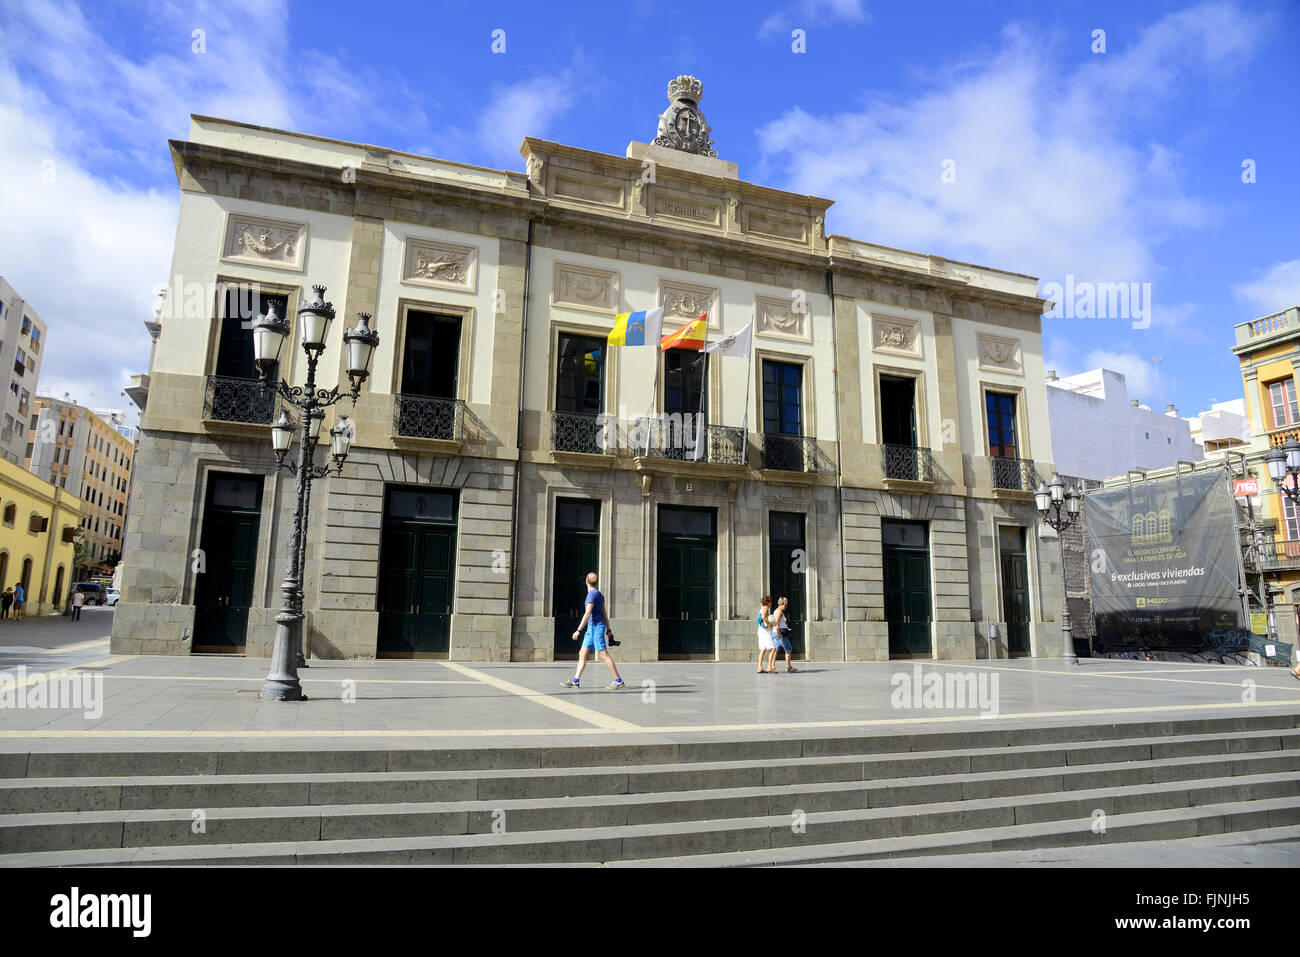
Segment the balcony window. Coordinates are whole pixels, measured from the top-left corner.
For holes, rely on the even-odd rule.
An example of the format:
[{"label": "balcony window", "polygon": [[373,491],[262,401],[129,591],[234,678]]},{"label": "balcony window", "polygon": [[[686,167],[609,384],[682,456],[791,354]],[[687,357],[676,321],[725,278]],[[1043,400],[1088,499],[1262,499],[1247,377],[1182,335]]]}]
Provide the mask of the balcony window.
[{"label": "balcony window", "polygon": [[25,374],[27,366],[28,358],[23,349],[19,348],[16,351],[14,366],[15,374],[21,376]]},{"label": "balcony window", "polygon": [[1297,399],[1294,378],[1281,379],[1268,384],[1273,420],[1273,429],[1295,425],[1300,422],[1300,412],[1297,408]]},{"label": "balcony window", "polygon": [[1000,393],[990,391],[986,395],[986,407],[990,456],[997,458],[1017,458],[1017,426],[1016,395]]},{"label": "balcony window", "polygon": [[561,333],[558,342],[558,359],[555,406],[556,411],[575,414],[598,415],[603,411],[603,387],[606,340],[602,338]]},{"label": "balcony window", "polygon": [[1300,515],[1294,502],[1286,496],[1282,496],[1287,540],[1292,541],[1300,541]]},{"label": "balcony window", "polygon": [[394,398],[394,427],[396,434],[403,436],[447,440],[461,440],[464,433],[464,403],[457,399],[462,325],[461,317],[410,310],[406,316],[403,342],[400,391]]}]

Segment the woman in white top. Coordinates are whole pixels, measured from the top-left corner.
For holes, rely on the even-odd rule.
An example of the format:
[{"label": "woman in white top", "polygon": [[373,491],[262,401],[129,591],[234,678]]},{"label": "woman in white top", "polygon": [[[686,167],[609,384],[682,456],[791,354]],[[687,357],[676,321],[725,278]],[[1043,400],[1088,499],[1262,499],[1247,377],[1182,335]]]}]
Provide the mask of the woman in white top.
[{"label": "woman in white top", "polygon": [[[771,602],[771,597],[766,595],[762,597],[760,610],[757,615],[757,634],[760,652],[759,665],[756,673],[767,673],[776,674],[775,665],[776,646],[773,637],[772,623],[769,617]],[[766,665],[769,650],[772,656],[772,666],[770,670]]]}]

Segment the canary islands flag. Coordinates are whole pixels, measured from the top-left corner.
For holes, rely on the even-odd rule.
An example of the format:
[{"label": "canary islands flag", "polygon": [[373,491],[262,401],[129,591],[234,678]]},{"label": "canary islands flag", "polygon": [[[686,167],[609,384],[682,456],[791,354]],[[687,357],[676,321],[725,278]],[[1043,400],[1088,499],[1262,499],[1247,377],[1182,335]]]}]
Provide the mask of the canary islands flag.
[{"label": "canary islands flag", "polygon": [[703,348],[706,338],[707,312],[689,323],[676,333],[662,338],[660,346],[661,351],[676,348],[698,350]]},{"label": "canary islands flag", "polygon": [[631,313],[620,314],[615,317],[615,325],[607,339],[609,346],[639,346],[657,341],[660,337],[664,308],[661,306],[650,310]]}]

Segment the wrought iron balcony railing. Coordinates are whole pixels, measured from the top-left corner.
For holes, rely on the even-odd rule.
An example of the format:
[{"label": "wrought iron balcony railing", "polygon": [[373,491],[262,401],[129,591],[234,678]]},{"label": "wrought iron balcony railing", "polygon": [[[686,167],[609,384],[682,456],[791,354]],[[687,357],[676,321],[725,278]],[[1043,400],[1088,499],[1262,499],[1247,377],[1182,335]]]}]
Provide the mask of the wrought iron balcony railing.
[{"label": "wrought iron balcony railing", "polygon": [[746,429],[717,425],[707,425],[698,431],[687,428],[679,429],[669,428],[664,431],[662,443],[650,445],[649,456],[681,461],[731,465],[741,465],[745,463]]},{"label": "wrought iron balcony railing", "polygon": [[994,457],[990,457],[993,487],[999,489],[1030,492],[1034,491],[1039,480],[1032,460],[1015,458]]},{"label": "wrought iron balcony railing", "polygon": [[1258,570],[1280,570],[1300,568],[1300,541],[1279,541],[1267,539],[1261,543],[1247,549],[1247,564]]},{"label": "wrought iron balcony railing", "polygon": [[465,437],[465,401],[457,399],[414,395],[394,394],[393,430],[396,436],[454,441],[463,441]]},{"label": "wrought iron balcony railing", "polygon": [[887,444],[881,446],[882,456],[882,465],[885,478],[925,482],[933,482],[933,458],[931,449]]},{"label": "wrought iron balcony railing", "polygon": [[817,446],[816,439],[811,437],[762,433],[762,469],[809,473],[817,472]]},{"label": "wrought iron balcony railing", "polygon": [[209,375],[206,384],[203,414],[205,420],[268,425],[273,422],[278,397],[259,380]]},{"label": "wrought iron balcony railing", "polygon": [[616,446],[614,432],[615,424],[611,416],[600,414],[590,414],[553,411],[551,423],[551,450],[558,452],[572,452],[590,454],[613,454]]}]

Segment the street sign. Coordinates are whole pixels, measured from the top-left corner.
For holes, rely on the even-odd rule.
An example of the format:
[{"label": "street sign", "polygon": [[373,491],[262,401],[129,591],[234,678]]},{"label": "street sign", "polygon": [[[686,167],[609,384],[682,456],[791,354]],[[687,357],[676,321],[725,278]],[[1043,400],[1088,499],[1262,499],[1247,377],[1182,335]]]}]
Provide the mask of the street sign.
[{"label": "street sign", "polygon": [[1259,484],[1258,479],[1254,478],[1248,479],[1236,479],[1233,483],[1233,494],[1235,498],[1244,498],[1259,495]]},{"label": "street sign", "polygon": [[1268,635],[1267,613],[1253,612],[1250,615],[1250,628],[1252,633],[1259,635]]}]

